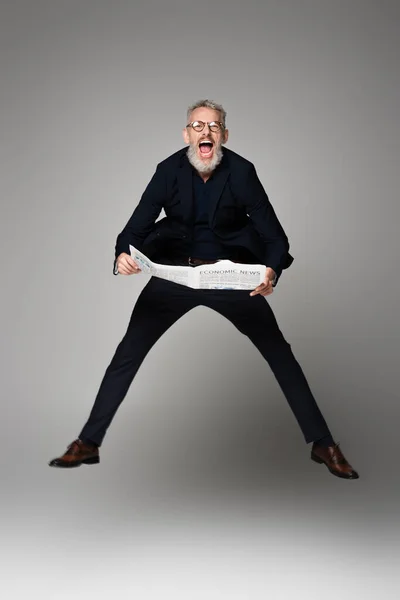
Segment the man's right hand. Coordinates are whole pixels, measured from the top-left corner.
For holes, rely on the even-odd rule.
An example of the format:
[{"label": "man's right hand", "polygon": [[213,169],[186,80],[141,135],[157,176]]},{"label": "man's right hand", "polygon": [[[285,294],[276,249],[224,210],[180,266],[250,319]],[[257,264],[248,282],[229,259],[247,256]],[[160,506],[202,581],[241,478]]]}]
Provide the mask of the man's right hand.
[{"label": "man's right hand", "polygon": [[127,275],[136,274],[141,272],[141,270],[137,264],[132,258],[129,254],[122,252],[117,258],[116,263],[116,267],[119,273],[123,275]]}]

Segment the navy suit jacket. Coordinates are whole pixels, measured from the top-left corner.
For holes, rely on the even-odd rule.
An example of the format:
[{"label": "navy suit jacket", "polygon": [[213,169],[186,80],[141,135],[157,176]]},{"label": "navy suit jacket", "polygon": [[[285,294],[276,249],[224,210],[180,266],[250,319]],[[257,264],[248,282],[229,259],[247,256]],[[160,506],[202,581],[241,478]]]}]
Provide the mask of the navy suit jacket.
[{"label": "navy suit jacket", "polygon": [[[252,163],[226,147],[223,147],[223,159],[213,174],[214,182],[209,214],[209,226],[220,239],[223,244],[243,252],[247,259],[242,262],[259,263],[272,268],[279,278],[283,270],[289,267],[294,259],[289,253],[289,244],[288,239],[277,217]],[[187,244],[192,236],[194,212],[192,177],[193,170],[186,155],[187,150],[186,146],[159,163],[153,176],[128,222],[117,238],[115,249],[115,257],[124,252],[130,254],[129,243],[150,257],[159,256],[172,245]],[[157,221],[163,208],[166,216]]]}]

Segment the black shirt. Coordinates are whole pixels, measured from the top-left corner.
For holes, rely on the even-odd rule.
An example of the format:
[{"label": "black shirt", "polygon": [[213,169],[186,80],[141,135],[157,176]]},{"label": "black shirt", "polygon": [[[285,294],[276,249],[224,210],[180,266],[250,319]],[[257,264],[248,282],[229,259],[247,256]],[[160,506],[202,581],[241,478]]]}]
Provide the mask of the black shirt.
[{"label": "black shirt", "polygon": [[212,231],[209,227],[209,211],[210,199],[214,183],[213,173],[206,183],[193,168],[192,177],[194,209],[193,240],[190,249],[190,256],[203,259],[215,259],[230,258],[232,251],[228,248],[224,248],[220,240]]}]

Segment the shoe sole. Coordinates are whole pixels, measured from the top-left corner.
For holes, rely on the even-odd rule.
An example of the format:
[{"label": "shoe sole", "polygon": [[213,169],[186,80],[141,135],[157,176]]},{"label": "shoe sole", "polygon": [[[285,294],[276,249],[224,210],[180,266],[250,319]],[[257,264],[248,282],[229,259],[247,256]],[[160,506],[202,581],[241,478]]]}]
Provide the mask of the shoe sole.
[{"label": "shoe sole", "polygon": [[340,474],[329,467],[322,459],[317,456],[313,454],[311,454],[311,459],[316,462],[320,464],[324,464],[331,473],[336,476],[340,478],[349,479],[357,479],[359,478],[358,474],[357,476],[349,476],[342,474]]},{"label": "shoe sole", "polygon": [[56,464],[47,463],[52,467],[65,468],[75,468],[80,466],[83,464],[91,465],[94,464],[99,464],[100,460],[99,456],[90,458],[74,463]]}]

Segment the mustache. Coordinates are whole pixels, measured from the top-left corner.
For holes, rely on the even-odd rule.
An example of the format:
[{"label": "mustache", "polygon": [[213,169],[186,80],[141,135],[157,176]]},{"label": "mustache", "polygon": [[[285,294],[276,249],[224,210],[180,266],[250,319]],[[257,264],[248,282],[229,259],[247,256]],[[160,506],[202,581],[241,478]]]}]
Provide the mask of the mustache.
[{"label": "mustache", "polygon": [[189,147],[196,149],[200,144],[201,143],[207,141],[213,144],[214,149],[221,148],[222,146],[222,141],[218,142],[216,142],[212,137],[208,138],[204,137],[194,142],[189,143]]}]

